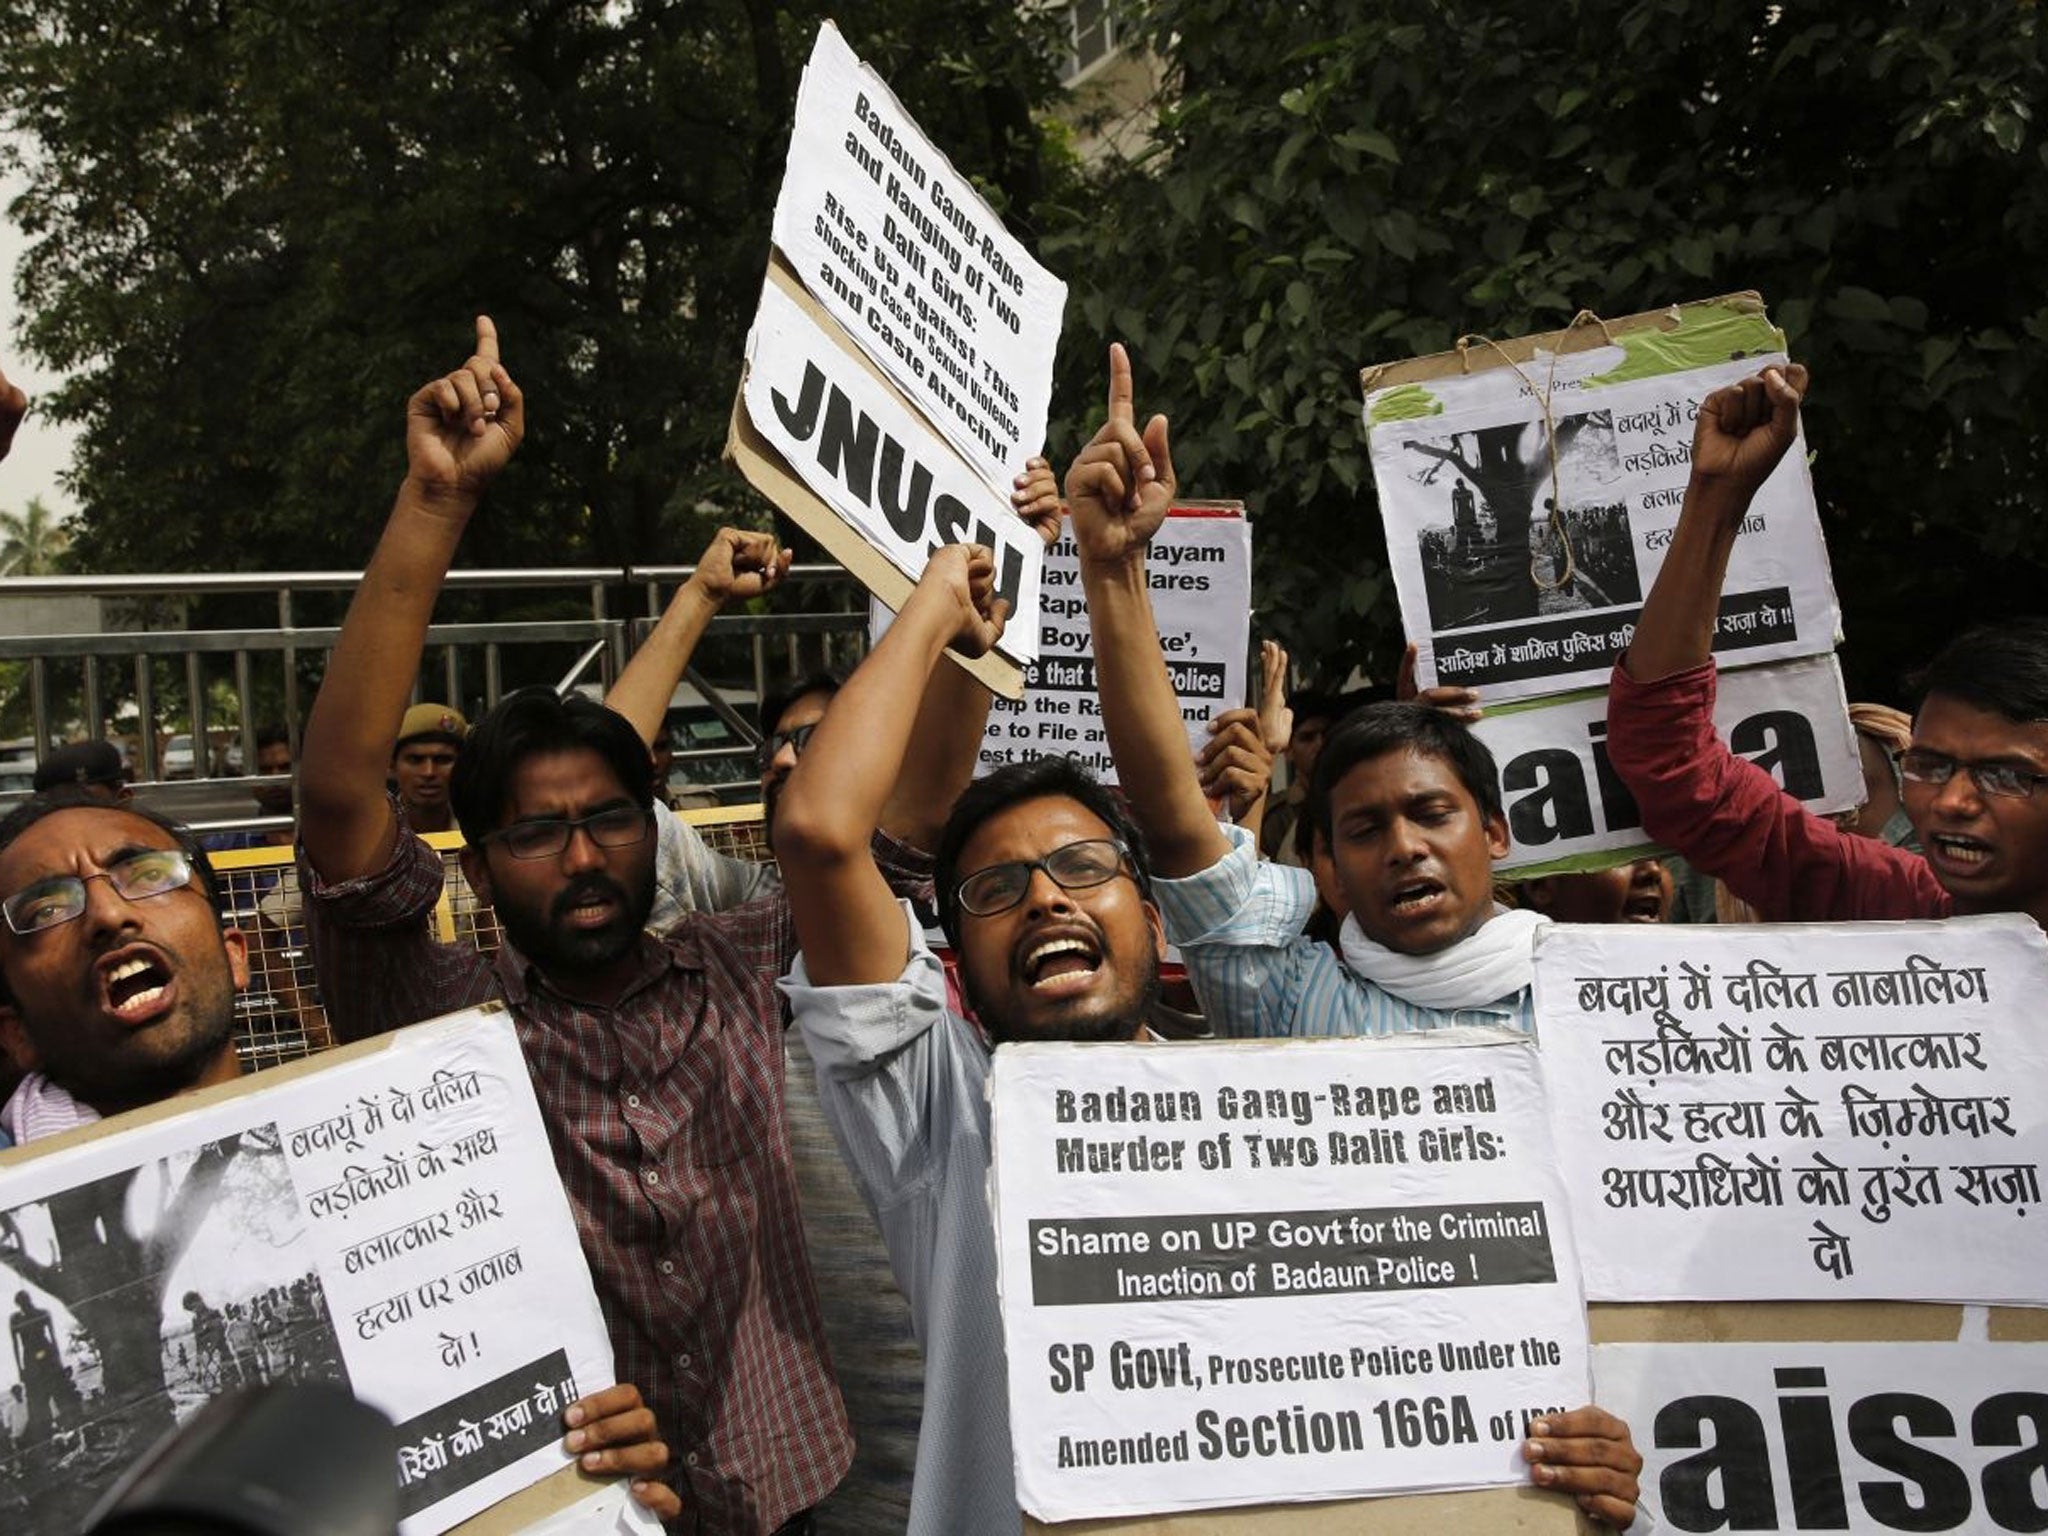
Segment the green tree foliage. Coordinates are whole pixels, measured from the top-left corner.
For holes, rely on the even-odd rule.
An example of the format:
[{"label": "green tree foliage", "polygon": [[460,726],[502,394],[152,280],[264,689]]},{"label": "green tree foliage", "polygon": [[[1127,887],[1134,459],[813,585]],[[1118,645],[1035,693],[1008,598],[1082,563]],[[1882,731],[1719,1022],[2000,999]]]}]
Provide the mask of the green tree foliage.
[{"label": "green tree foliage", "polygon": [[1152,155],[1109,174],[1105,198],[1047,243],[1048,259],[1076,285],[1059,399],[1077,404],[1099,396],[1102,341],[1120,336],[1134,345],[1141,405],[1170,411],[1183,482],[1192,494],[1242,496],[1257,510],[1261,621],[1327,674],[1358,662],[1386,676],[1399,634],[1359,417],[1359,366],[1445,348],[1466,331],[1508,336],[1561,325],[1581,306],[1612,316],[1742,288],[1759,288],[1817,380],[1807,420],[1856,682],[1882,697],[1902,667],[1966,617],[2041,610],[2048,521],[2040,516],[2048,390],[2048,156],[2039,121],[2048,85],[2039,8],[2027,2],[1896,8],[1833,0],[1799,6],[1710,0],[1568,0],[1534,6],[1415,0],[1249,6],[1218,0],[1160,0],[1136,9],[1131,29],[1168,67]]},{"label": "green tree foliage", "polygon": [[[252,569],[347,565],[364,558],[402,467],[402,405],[412,388],[465,355],[474,312],[492,312],[532,409],[530,441],[466,541],[465,560],[492,565],[687,560],[700,548],[702,515],[745,515],[747,493],[718,466],[802,66],[824,7],[749,0],[514,0],[281,7],[203,0],[0,0],[0,112],[31,141],[15,216],[36,240],[19,285],[28,350],[72,379],[44,408],[84,426],[74,488],[87,513],[79,545],[96,570]],[[1055,89],[1045,21],[1000,0],[879,0],[842,18],[848,36],[991,196],[1028,213],[1059,170],[1030,114]]]}]

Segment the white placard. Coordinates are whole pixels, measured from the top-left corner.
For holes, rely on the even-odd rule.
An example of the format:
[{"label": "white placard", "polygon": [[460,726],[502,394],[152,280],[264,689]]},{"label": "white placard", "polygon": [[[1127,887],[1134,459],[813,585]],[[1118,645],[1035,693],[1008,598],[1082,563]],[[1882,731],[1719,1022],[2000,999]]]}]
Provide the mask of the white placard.
[{"label": "white placard", "polygon": [[1008,501],[981,482],[886,386],[877,380],[771,281],[766,284],[749,343],[743,399],[751,423],[811,489],[904,575],[915,581],[933,550],[951,542],[981,544],[994,552],[998,593],[1011,602],[1011,616],[997,651],[1024,665],[1037,656],[1045,543]]},{"label": "white placard", "polygon": [[2048,1214],[2041,1210],[2042,1163],[2048,1160],[2048,1042],[2037,1013],[2048,986],[2048,940],[2030,918],[2011,915],[1928,922],[1700,927],[1548,926],[1536,940],[1535,1001],[1559,1153],[1567,1178],[1590,1300],[1892,1299],[2048,1304]]},{"label": "white placard", "polygon": [[1002,496],[1044,442],[1053,367],[1067,287],[1038,263],[909,116],[880,77],[862,63],[829,22],[821,26],[799,90],[787,168],[775,211],[772,237],[806,287],[962,454],[990,488]]},{"label": "white placard", "polygon": [[[1587,866],[1614,861],[1596,856],[1649,847],[1635,802],[1609,764],[1606,743],[1607,695],[1598,691],[1485,714],[1474,729],[1497,760],[1512,846],[1498,868],[1503,872],[1582,859]],[[1831,655],[1719,673],[1714,718],[1717,732],[1737,755],[1760,766],[1812,811],[1825,815],[1861,804],[1866,790],[1837,662]]]},{"label": "white placard", "polygon": [[1597,1400],[1629,1422],[1646,1465],[1640,1477],[1644,1504],[1658,1515],[1660,1531],[1840,1532],[1863,1536],[1901,1531],[2038,1532],[2048,1527],[2043,1448],[2048,1439],[2048,1344],[1887,1343],[1602,1345],[1593,1351]]},{"label": "white placard", "polygon": [[1532,1045],[1491,1032],[1448,1031],[1374,1041],[1007,1046],[993,1058],[993,1190],[1019,1499],[1029,1513],[1050,1520],[1517,1483],[1527,1474],[1518,1450],[1530,1418],[1586,1400],[1588,1342]]},{"label": "white placard", "polygon": [[[1708,393],[1787,360],[1778,353],[1605,385],[1596,370],[1619,362],[1620,349],[1605,348],[1561,361],[1550,395],[1557,440],[1557,496],[1574,569],[1567,579],[1564,545],[1551,530],[1552,470],[1540,400],[1514,369],[1503,368],[1423,386],[1445,407],[1441,414],[1372,422],[1378,390],[1366,402],[1370,451],[1405,632],[1418,646],[1417,682],[1477,687],[1496,702],[1600,685],[1625,651],[1676,524],[1686,484],[1697,405]],[[1742,665],[1826,652],[1834,646],[1839,617],[1801,435],[1755,498],[1729,564],[1714,647],[1725,664]],[[1550,381],[1547,354],[1523,370],[1540,388]]]},{"label": "white placard", "polygon": [[[38,1365],[13,1352],[0,1362],[0,1395],[19,1380],[32,1422],[54,1420],[59,1440],[46,1460],[25,1451],[16,1483],[36,1529],[74,1529],[101,1493],[162,1432],[219,1393],[264,1381],[337,1381],[398,1424],[401,1536],[439,1532],[567,1464],[560,1413],[572,1400],[613,1383],[611,1347],[509,1014],[480,1009],[393,1034],[387,1050],[0,1170],[0,1281],[31,1299],[13,1335],[39,1341]],[[64,1442],[98,1447],[88,1463],[56,1455]]]},{"label": "white placard", "polygon": [[[1243,514],[1177,507],[1153,538],[1146,553],[1147,579],[1161,644],[1194,752],[1210,740],[1206,726],[1215,715],[1245,703],[1250,616],[1251,528]],[[1022,700],[995,699],[977,765],[978,774],[1029,757],[1065,754],[1087,765],[1104,783],[1117,783],[1102,719],[1094,669],[1093,644],[1070,527],[1046,554],[1038,660],[1030,667]]]}]

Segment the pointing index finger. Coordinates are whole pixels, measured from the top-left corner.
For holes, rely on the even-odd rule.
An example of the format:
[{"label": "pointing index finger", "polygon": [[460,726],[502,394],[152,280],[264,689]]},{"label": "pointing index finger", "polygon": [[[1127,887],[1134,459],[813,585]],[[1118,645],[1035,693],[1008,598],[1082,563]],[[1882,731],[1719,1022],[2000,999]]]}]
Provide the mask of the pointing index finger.
[{"label": "pointing index finger", "polygon": [[1121,343],[1112,343],[1109,356],[1110,372],[1108,395],[1108,420],[1112,423],[1134,424],[1133,391],[1131,369],[1127,351]]},{"label": "pointing index finger", "polygon": [[476,320],[476,355],[487,363],[495,364],[500,361],[498,337],[494,322],[486,315],[477,315]]}]

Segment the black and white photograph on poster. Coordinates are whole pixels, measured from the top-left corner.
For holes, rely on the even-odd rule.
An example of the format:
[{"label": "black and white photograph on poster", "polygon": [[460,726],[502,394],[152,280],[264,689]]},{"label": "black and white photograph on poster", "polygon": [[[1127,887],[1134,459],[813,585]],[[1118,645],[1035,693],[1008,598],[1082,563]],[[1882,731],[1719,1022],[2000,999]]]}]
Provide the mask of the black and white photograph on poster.
[{"label": "black and white photograph on poster", "polygon": [[0,1367],[8,1411],[5,1479],[21,1530],[77,1530],[106,1487],[167,1432],[215,1396],[242,1387],[288,1382],[349,1382],[305,1224],[273,1124],[177,1153],[0,1211],[0,1286],[8,1300],[9,1350]]},{"label": "black and white photograph on poster", "polygon": [[1018,1493],[1026,1512],[1049,1521],[1517,1484],[1527,1474],[1519,1450],[1533,1420],[1589,1401],[1589,1352],[1573,1247],[1532,1042],[1500,1031],[1449,1030],[1374,1040],[1008,1046],[994,1057],[992,1186]]},{"label": "black and white photograph on poster", "polygon": [[2039,1532],[2048,1527],[2048,1343],[1886,1342],[1617,1344],[1596,1346],[1594,1368],[1598,1400],[1639,1428],[1642,1500],[1664,1531],[1790,1533],[1825,1530],[1867,1536],[1900,1531]]},{"label": "black and white photograph on poster", "polygon": [[115,1120],[77,1144],[15,1152],[0,1170],[0,1283],[9,1302],[8,1421],[11,1491],[29,1504],[32,1530],[68,1530],[155,1439],[214,1397],[241,1387],[287,1382],[338,1382],[407,1431],[393,1473],[402,1501],[400,1536],[433,1536],[568,1464],[561,1413],[572,1401],[613,1382],[610,1343],[509,1015],[491,1005],[388,1035],[331,1060],[214,1090],[191,1108],[130,1127]]},{"label": "black and white photograph on poster", "polygon": [[[1689,474],[1693,430],[1702,398],[1784,358],[1778,354],[1609,380],[1594,369],[1613,365],[1619,349],[1601,349],[1565,360],[1555,376],[1499,369],[1442,382],[1442,400],[1415,383],[1376,393],[1367,400],[1368,442],[1405,633],[1418,647],[1417,684],[1475,686],[1490,704],[1602,685],[1627,646],[1678,519]],[[1713,646],[1725,665],[1752,665],[1832,650],[1840,619],[1802,444],[1798,442],[1756,497],[1731,559]]]},{"label": "black and white photograph on poster", "polygon": [[[1473,730],[1495,757],[1510,840],[1509,853],[1494,866],[1499,873],[1538,874],[1606,867],[1652,849],[1635,802],[1608,762],[1606,744],[1607,691],[1597,690],[1488,709]],[[1852,809],[1866,798],[1862,768],[1836,658],[1830,655],[1725,671],[1718,678],[1714,712],[1715,728],[1734,754],[1768,772],[1783,790],[1822,816]]]},{"label": "black and white photograph on poster", "polygon": [[2048,938],[2029,916],[2009,914],[1932,921],[1722,926],[1548,925],[1535,939],[1534,999],[1554,1126],[1590,1301],[1886,1300],[2048,1306],[2048,1228],[2042,1221],[2043,1164],[2048,1162],[2048,1042],[2038,1025],[2038,1000],[2048,989]]},{"label": "black and white photograph on poster", "polygon": [[1416,529],[1432,630],[1442,632],[1641,602],[1642,590],[1620,485],[1622,479],[1611,412],[1604,409],[1556,418],[1558,486],[1555,495],[1543,424],[1515,423],[1438,436],[1403,437],[1401,449],[1423,467],[1414,477],[1419,491],[1441,490],[1443,521]]}]

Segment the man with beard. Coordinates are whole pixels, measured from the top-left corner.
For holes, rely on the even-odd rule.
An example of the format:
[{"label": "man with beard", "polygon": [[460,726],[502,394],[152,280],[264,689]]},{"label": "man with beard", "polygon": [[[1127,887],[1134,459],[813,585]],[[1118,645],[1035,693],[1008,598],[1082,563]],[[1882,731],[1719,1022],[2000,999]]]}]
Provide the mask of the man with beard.
[{"label": "man with beard", "polygon": [[[1105,787],[1063,757],[1024,761],[977,780],[958,797],[938,844],[936,876],[940,920],[959,962],[961,984],[982,1028],[948,1008],[944,974],[908,904],[895,898],[866,850],[866,833],[914,731],[904,699],[918,696],[948,645],[973,655],[988,649],[1002,628],[987,551],[941,549],[883,640],[838,694],[794,770],[774,838],[804,949],[784,988],[813,1053],[827,1115],[881,1228],[925,1353],[925,1400],[909,1531],[912,1536],[1010,1536],[1018,1527],[992,1222],[988,1208],[990,1042],[1146,1040],[1166,943],[1142,834]],[[1621,1526],[1634,1516],[1636,1458],[1621,1421],[1590,1407],[1554,1416],[1530,1452],[1540,1484],[1597,1501],[1595,1512]],[[979,741],[988,700],[949,727]],[[1181,735],[1182,771],[1197,777]]]},{"label": "man with beard", "polygon": [[[417,668],[434,601],[468,520],[524,435],[523,397],[498,359],[495,329],[480,317],[476,353],[460,370],[421,389],[408,404],[408,474],[343,626],[306,731],[302,756],[301,876],[321,986],[338,1033],[354,1038],[499,998],[511,1009],[623,1375],[644,1386],[675,1457],[672,1477],[701,1536],[808,1529],[810,1511],[846,1471],[851,1447],[819,1323],[784,1124],[779,978],[795,954],[795,933],[780,899],[685,917],[660,935],[646,933],[657,881],[647,744],[624,717],[591,701],[530,688],[502,700],[465,739],[450,785],[466,877],[505,929],[496,957],[435,941],[426,921],[443,888],[442,864],[381,792],[386,749]],[[951,790],[921,778],[922,756],[910,766],[889,809],[868,824],[920,836]],[[884,837],[882,855],[905,886],[928,877],[924,856]]]},{"label": "man with beard", "polygon": [[[80,787],[65,786],[34,797],[0,820],[0,1048],[29,1071],[0,1114],[6,1136],[24,1145],[192,1090],[234,1081],[240,1070],[233,1037],[235,992],[248,982],[244,936],[220,922],[214,871],[191,831],[133,803],[115,809]],[[634,1495],[657,1512],[674,1511],[675,1493],[644,1475],[659,1473],[669,1459],[636,1387],[623,1384],[583,1399],[569,1410],[570,1446],[592,1473],[639,1474]]]}]

